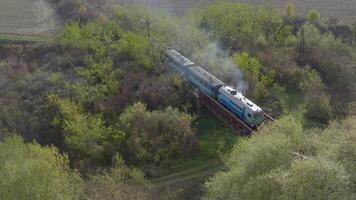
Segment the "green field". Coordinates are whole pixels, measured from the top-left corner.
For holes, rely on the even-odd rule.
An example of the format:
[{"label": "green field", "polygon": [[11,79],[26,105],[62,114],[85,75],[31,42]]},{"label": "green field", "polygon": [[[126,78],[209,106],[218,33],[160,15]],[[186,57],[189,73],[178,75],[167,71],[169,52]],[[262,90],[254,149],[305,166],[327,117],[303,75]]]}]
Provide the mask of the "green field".
[{"label": "green field", "polygon": [[36,36],[23,35],[5,34],[0,34],[0,42],[31,42],[45,42],[48,40],[44,37]]}]

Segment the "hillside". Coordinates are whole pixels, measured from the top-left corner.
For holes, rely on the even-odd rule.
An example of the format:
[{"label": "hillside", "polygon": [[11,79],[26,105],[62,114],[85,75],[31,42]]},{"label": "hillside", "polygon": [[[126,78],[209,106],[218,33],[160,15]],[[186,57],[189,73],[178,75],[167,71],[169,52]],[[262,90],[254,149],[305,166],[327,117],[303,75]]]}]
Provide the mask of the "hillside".
[{"label": "hillside", "polygon": [[[141,4],[149,4],[153,6],[136,6],[135,2],[124,5],[111,5],[120,0],[0,0],[0,12],[0,92],[0,200],[240,200],[303,200],[348,200],[356,198],[356,24],[327,23],[320,19],[320,12],[314,11],[298,17],[290,3],[286,12],[282,13],[268,6],[229,2],[207,4],[209,0],[166,0],[162,2],[150,0],[131,0]],[[194,4],[207,5],[195,9]],[[274,119],[266,118],[265,113],[271,115]],[[164,12],[165,7],[173,12]],[[192,11],[182,12],[191,7]]]},{"label": "hillside", "polygon": [[59,20],[49,2],[45,0],[25,0],[27,1],[19,0],[0,0],[0,33],[17,34],[32,34],[30,35],[46,34],[54,31],[59,24]]}]

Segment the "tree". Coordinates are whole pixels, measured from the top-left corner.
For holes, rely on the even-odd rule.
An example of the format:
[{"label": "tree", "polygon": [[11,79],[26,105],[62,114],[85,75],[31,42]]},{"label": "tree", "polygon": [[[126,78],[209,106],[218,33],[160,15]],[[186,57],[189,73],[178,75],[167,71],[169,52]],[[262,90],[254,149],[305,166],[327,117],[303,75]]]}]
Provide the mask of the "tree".
[{"label": "tree", "polygon": [[239,54],[235,54],[234,57],[236,64],[240,67],[247,77],[249,81],[250,90],[248,90],[251,94],[252,98],[256,100],[260,100],[267,96],[268,96],[268,92],[267,88],[273,84],[273,83],[272,79],[264,74],[262,70],[262,65],[259,60],[255,57],[250,56],[247,52],[243,52]]},{"label": "tree", "polygon": [[21,138],[17,136],[11,137],[0,143],[0,149],[1,153],[0,158],[0,199],[13,200],[79,200],[83,192],[83,184],[77,172],[71,170],[68,165],[68,158],[65,156],[60,154],[56,148],[52,147],[42,147],[36,143],[25,144]]},{"label": "tree", "polygon": [[255,135],[236,144],[226,164],[227,170],[223,172],[219,172],[205,184],[206,192],[204,199],[208,200],[213,199],[253,199],[308,199],[312,200],[333,199],[354,199],[356,195],[353,184],[354,180],[356,160],[352,156],[355,151],[355,117],[348,118],[347,120],[340,122],[333,122],[329,127],[324,130],[304,131],[300,125],[290,118],[286,117],[275,123],[264,127]]},{"label": "tree", "polygon": [[310,22],[315,23],[320,19],[320,13],[315,9],[313,9],[309,11],[308,14],[308,18]]},{"label": "tree", "polygon": [[290,0],[290,2],[289,0],[285,8],[285,17],[288,19],[292,18],[295,14],[295,5],[294,1]]},{"label": "tree", "polygon": [[305,114],[309,120],[315,120],[321,123],[325,124],[331,119],[333,115],[332,108],[330,102],[330,97],[325,91],[325,86],[321,79],[320,74],[315,70],[311,70],[308,66],[304,78],[300,83],[299,87],[304,94],[304,100],[306,108],[306,112]]},{"label": "tree", "polygon": [[51,105],[58,109],[58,114],[52,124],[62,129],[65,137],[65,142],[68,146],[70,150],[69,154],[73,160],[78,162],[80,164],[79,160],[86,160],[99,162],[108,161],[119,149],[125,138],[125,134],[112,126],[107,126],[104,119],[101,115],[94,115],[85,112],[83,107],[81,105],[67,99],[62,99],[52,94],[48,99]]},{"label": "tree", "polygon": [[155,162],[156,163],[169,162],[178,157],[187,156],[191,153],[195,146],[195,137],[191,127],[192,117],[188,114],[181,112],[174,108],[170,107],[163,110],[148,111],[146,107],[143,103],[138,102],[126,108],[122,115],[120,116],[119,121],[124,131],[128,134],[128,138],[126,142],[129,153],[141,161]]},{"label": "tree", "polygon": [[102,170],[99,174],[90,176],[88,181],[86,185],[85,192],[86,199],[95,200],[118,200],[116,199],[131,200],[144,199],[147,195],[146,179],[141,171],[137,169],[131,169],[127,166],[125,164],[122,158],[117,154],[114,158],[114,164],[112,168],[108,170]]},{"label": "tree", "polygon": [[221,3],[219,4],[213,4],[204,9],[197,12],[201,20],[205,22],[212,32],[215,38],[218,39],[229,48],[232,49],[253,50],[256,44],[257,38],[262,36],[268,40],[273,39],[274,34],[282,24],[282,18],[277,12],[270,7],[267,8],[263,7],[255,8],[247,4],[233,3]]}]

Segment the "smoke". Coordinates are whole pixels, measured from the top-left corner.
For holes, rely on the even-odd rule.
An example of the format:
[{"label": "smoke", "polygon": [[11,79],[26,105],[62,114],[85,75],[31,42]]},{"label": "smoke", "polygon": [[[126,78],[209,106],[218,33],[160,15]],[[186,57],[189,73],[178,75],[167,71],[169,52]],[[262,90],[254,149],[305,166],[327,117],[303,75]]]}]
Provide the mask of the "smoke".
[{"label": "smoke", "polygon": [[196,63],[214,75],[218,78],[222,80],[227,84],[233,86],[237,90],[244,94],[245,94],[248,88],[248,83],[244,79],[244,74],[235,63],[227,51],[223,50],[217,42],[214,42],[207,45],[198,52],[193,55],[192,58]]},{"label": "smoke", "polygon": [[[156,33],[167,40],[166,42],[174,48],[182,53],[186,52],[185,56],[204,68],[210,73],[222,80],[227,84],[232,86],[237,90],[244,94],[248,88],[248,84],[244,79],[244,74],[235,63],[227,51],[223,50],[217,41],[209,43],[197,51],[194,50],[208,41],[208,35],[193,23],[189,17],[182,17],[162,15],[157,15],[157,18],[151,19],[148,17],[156,16],[153,12],[156,10],[147,9],[147,12],[140,13],[136,13],[136,15],[147,15],[145,16],[140,16],[153,22],[151,28]],[[100,0],[110,4],[116,3],[118,2],[126,4],[129,2],[133,4],[148,5],[159,9],[163,9],[166,5],[176,8],[175,2],[179,4],[180,1],[164,0],[106,0]],[[157,6],[155,2],[161,2]],[[137,12],[137,10],[135,11],[130,10],[130,12]],[[161,5],[162,1],[166,4]]]}]

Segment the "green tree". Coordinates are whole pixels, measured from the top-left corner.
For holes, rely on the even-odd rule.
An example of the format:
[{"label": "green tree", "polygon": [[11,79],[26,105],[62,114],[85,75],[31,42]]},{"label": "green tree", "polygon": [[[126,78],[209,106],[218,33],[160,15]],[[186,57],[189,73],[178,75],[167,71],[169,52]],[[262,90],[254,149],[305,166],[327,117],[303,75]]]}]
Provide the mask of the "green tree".
[{"label": "green tree", "polygon": [[175,158],[182,156],[188,156],[189,154],[194,148],[196,144],[194,134],[191,128],[191,123],[192,119],[190,115],[179,111],[171,107],[169,107],[163,110],[148,111],[145,104],[140,103],[136,103],[128,107],[120,117],[119,121],[125,132],[128,134],[126,143],[130,153],[141,161],[152,161],[157,163],[168,162]]},{"label": "green tree", "polygon": [[250,84],[250,89],[251,95],[254,99],[259,100],[263,99],[264,97],[268,96],[268,92],[267,88],[273,85],[273,80],[269,77],[263,73],[262,65],[259,60],[255,57],[250,56],[247,52],[242,52],[242,53],[234,55],[234,59],[238,66],[240,67],[247,77],[247,81],[248,79]]},{"label": "green tree", "polygon": [[355,116],[339,123],[334,121],[329,127],[324,130],[304,131],[301,126],[292,119],[288,117],[280,120],[273,124],[264,127],[255,135],[236,144],[226,164],[228,170],[218,173],[205,184],[206,192],[204,199],[278,199],[308,199],[312,200],[333,199],[354,199],[356,195],[354,191],[354,185],[349,183],[354,183],[355,165],[355,159],[351,158],[355,150]]},{"label": "green tree", "polygon": [[125,138],[125,134],[119,130],[111,126],[107,126],[104,119],[101,115],[93,115],[84,111],[84,108],[80,105],[67,99],[60,99],[58,96],[52,95],[48,97],[50,104],[57,108],[59,113],[57,117],[53,120],[53,125],[60,127],[63,130],[65,138],[65,142],[68,146],[70,150],[70,155],[73,160],[77,161],[89,159],[89,161],[106,161],[112,157],[119,149]]},{"label": "green tree", "polygon": [[309,21],[313,23],[317,22],[320,18],[320,13],[315,9],[313,9],[308,12],[308,17]]},{"label": "green tree", "polygon": [[113,69],[113,63],[110,57],[105,57],[97,59],[93,57],[89,57],[87,60],[86,66],[82,67],[77,70],[78,74],[85,79],[87,84],[81,83],[69,84],[68,87],[75,90],[79,98],[83,102],[89,102],[92,100],[99,100],[117,93],[120,88],[120,84],[118,79],[119,75],[118,70]]},{"label": "green tree", "polygon": [[128,200],[147,199],[147,189],[146,184],[147,182],[143,174],[140,170],[136,169],[130,169],[124,162],[122,158],[118,154],[114,158],[114,164],[112,168],[108,170],[102,170],[99,174],[90,176],[85,189],[85,195],[87,199],[94,200],[114,200],[121,199]]},{"label": "green tree", "polygon": [[68,165],[68,158],[60,154],[56,148],[52,147],[42,147],[36,143],[31,143],[25,144],[21,138],[16,136],[17,137],[11,137],[0,143],[0,149],[1,153],[0,158],[0,199],[13,200],[71,200],[80,199],[83,192],[83,184],[77,172],[71,170]]},{"label": "green tree", "polygon": [[309,120],[315,120],[324,124],[328,122],[333,116],[332,107],[330,101],[330,97],[325,91],[325,86],[321,79],[319,73],[315,70],[311,70],[307,66],[307,72],[306,70],[304,78],[300,83],[299,87],[304,94],[304,100],[306,108],[306,112],[305,114]]},{"label": "green tree", "polygon": [[285,17],[289,19],[293,17],[295,14],[295,4],[293,0],[292,0],[288,1],[288,2],[285,8]]},{"label": "green tree", "polygon": [[233,3],[221,3],[217,4],[213,4],[203,9],[196,12],[202,22],[204,18],[204,22],[216,39],[218,39],[229,48],[233,49],[254,50],[256,43],[258,37],[263,37],[270,41],[278,29],[282,24],[282,18],[275,10],[260,7],[258,8],[245,4]]}]

